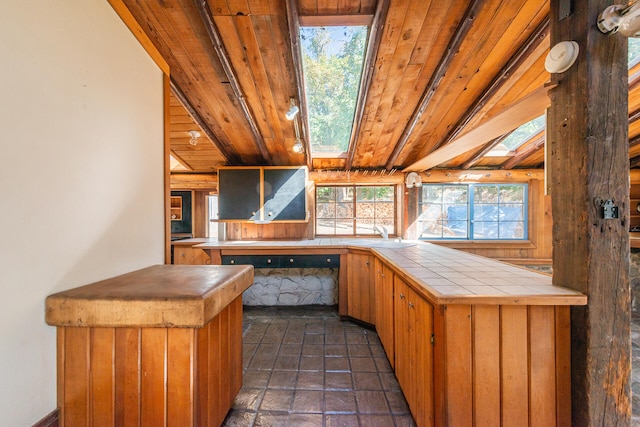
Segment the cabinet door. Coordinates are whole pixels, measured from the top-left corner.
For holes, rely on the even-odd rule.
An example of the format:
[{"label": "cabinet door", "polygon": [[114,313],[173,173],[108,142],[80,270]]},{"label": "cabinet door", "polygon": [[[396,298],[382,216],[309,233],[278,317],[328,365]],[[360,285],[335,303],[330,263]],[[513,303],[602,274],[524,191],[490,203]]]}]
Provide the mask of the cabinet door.
[{"label": "cabinet door", "polygon": [[381,342],[392,367],[395,365],[394,341],[394,321],[393,317],[394,307],[393,282],[393,272],[376,257],[374,264],[375,266],[375,312],[376,328]]},{"label": "cabinet door", "polygon": [[219,220],[260,220],[260,195],[261,191],[260,178],[261,173],[259,168],[253,168],[231,169],[220,168],[218,172],[218,184],[219,196],[218,200]]},{"label": "cabinet door", "polygon": [[408,286],[399,278],[394,275],[394,328],[395,344],[394,348],[395,352],[395,373],[401,388],[409,404],[410,398],[411,379],[410,362],[410,344],[409,339],[410,333],[408,303]]},{"label": "cabinet door", "polygon": [[373,275],[372,256],[367,254],[349,253],[348,258],[348,315],[354,318],[371,324],[375,324],[375,297]]},{"label": "cabinet door", "polygon": [[434,416],[433,347],[432,341],[433,331],[433,306],[413,291],[410,291],[409,302],[409,320],[414,326],[414,333],[410,338],[412,379],[414,382],[411,388],[414,394],[413,399],[412,412],[418,426],[434,426]]},{"label": "cabinet door", "polygon": [[433,345],[431,341],[433,333],[433,306],[409,287],[405,282],[396,276],[394,280],[395,353],[396,357],[395,372],[417,426],[429,426],[434,425],[434,397],[433,374]]},{"label": "cabinet door", "polygon": [[290,220],[307,220],[306,192],[306,168],[282,168],[274,169],[264,168],[264,220],[281,220],[285,221]]}]

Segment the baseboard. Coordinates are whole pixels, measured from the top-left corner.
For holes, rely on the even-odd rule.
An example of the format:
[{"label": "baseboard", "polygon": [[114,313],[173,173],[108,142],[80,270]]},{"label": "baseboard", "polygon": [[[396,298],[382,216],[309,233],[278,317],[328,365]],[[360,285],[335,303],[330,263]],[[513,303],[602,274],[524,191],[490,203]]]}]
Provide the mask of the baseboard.
[{"label": "baseboard", "polygon": [[60,410],[56,409],[42,419],[34,424],[32,427],[58,427],[59,425],[59,411]]}]

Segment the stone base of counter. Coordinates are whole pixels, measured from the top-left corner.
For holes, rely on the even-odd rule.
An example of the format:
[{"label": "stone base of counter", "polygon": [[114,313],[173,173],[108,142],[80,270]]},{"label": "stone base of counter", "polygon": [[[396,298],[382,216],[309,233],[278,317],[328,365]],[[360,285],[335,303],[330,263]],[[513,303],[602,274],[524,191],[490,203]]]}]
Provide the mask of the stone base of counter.
[{"label": "stone base of counter", "polygon": [[72,327],[58,326],[57,331],[58,402],[61,426],[122,425],[151,425],[218,426],[222,423],[242,385],[242,298],[238,297],[202,328]]},{"label": "stone base of counter", "polygon": [[338,268],[288,268],[284,269],[258,268],[254,270],[254,284],[243,293],[243,304],[249,306],[286,306],[309,305],[335,305],[338,301]]}]

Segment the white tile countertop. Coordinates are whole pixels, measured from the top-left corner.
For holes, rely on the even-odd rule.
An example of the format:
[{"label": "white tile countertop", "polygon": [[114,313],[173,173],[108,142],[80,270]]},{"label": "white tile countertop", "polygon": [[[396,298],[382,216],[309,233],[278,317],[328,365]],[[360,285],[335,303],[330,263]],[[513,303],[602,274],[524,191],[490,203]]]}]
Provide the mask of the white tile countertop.
[{"label": "white tile countertop", "polygon": [[[235,251],[252,252],[291,249],[292,254],[304,254],[307,250],[320,249],[368,249],[418,292],[436,304],[457,304],[580,305],[586,304],[588,298],[581,293],[567,288],[554,286],[550,275],[525,268],[430,243],[418,241],[370,239],[320,238],[311,240],[283,241],[278,240],[260,241],[221,241],[201,239],[191,239],[194,247],[209,250],[218,250],[228,253]],[[189,244],[189,241],[182,240],[180,244]]]}]

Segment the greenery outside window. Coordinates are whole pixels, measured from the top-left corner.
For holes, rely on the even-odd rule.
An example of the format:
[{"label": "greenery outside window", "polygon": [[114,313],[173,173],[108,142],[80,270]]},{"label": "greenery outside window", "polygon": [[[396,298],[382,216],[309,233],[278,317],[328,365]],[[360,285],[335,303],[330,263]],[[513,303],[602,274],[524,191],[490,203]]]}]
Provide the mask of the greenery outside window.
[{"label": "greenery outside window", "polygon": [[420,204],[419,226],[421,231],[420,238],[425,239],[502,240],[526,240],[528,227],[527,214],[527,184],[425,184],[422,188]]},{"label": "greenery outside window", "polygon": [[317,186],[316,191],[316,235],[344,235],[348,236],[375,235],[374,226],[385,227],[390,235],[395,234],[395,195],[393,186]]}]

